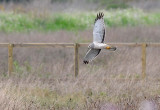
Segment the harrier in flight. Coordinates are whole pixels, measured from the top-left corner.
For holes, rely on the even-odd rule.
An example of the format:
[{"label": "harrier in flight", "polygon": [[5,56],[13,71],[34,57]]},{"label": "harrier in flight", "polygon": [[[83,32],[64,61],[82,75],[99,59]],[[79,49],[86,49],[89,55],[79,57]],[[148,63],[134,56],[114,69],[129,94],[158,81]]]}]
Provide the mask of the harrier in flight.
[{"label": "harrier in flight", "polygon": [[97,18],[96,16],[93,32],[93,43],[89,44],[87,53],[86,54],[83,61],[85,65],[86,64],[87,64],[96,58],[99,53],[100,53],[101,49],[105,49],[115,51],[116,49],[116,47],[113,47],[107,44],[104,44],[105,32],[105,27],[104,20],[103,18],[104,14],[99,12],[97,15]]}]

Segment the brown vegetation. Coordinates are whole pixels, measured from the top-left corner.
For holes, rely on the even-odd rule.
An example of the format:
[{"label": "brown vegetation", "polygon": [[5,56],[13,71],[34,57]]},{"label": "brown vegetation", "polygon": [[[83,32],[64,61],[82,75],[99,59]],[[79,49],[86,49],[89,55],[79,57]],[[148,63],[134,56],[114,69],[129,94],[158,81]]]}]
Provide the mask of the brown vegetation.
[{"label": "brown vegetation", "polygon": [[[102,108],[109,103],[114,106],[115,105],[119,107],[123,110],[133,109],[134,110],[138,109],[140,102],[145,99],[154,100],[155,103],[160,104],[159,97],[160,92],[159,77],[159,51],[160,47],[147,47],[147,78],[144,80],[139,79],[141,76],[141,47],[116,47],[119,49],[115,52],[111,52],[103,50],[99,56],[90,65],[84,65],[82,61],[83,58],[87,49],[85,48],[80,48],[80,72],[77,78],[74,77],[74,48],[50,48],[14,48],[14,71],[10,77],[6,76],[7,72],[7,49],[1,48],[0,52],[1,54],[0,70],[1,74],[0,83],[0,93],[1,97],[0,102],[0,109],[47,109],[68,110],[72,109],[79,110],[85,109],[90,110],[97,110]],[[65,42],[92,42],[92,30],[86,30],[88,31],[74,32],[69,32],[63,31],[47,33],[41,33],[33,32],[24,34],[17,33],[9,34],[1,33],[0,42],[11,42],[15,43],[34,42],[60,43]],[[157,27],[138,27],[116,28],[108,28],[105,42],[159,42],[159,37],[160,33],[158,25]]]}]

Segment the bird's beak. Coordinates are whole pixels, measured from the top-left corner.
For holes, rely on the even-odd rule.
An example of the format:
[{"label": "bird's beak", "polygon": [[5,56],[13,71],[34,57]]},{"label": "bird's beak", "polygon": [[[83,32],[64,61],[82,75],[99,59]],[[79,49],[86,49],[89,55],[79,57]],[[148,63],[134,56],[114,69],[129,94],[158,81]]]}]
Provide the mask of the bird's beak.
[{"label": "bird's beak", "polygon": [[109,50],[114,51],[118,48],[115,47],[107,46],[106,49]]}]

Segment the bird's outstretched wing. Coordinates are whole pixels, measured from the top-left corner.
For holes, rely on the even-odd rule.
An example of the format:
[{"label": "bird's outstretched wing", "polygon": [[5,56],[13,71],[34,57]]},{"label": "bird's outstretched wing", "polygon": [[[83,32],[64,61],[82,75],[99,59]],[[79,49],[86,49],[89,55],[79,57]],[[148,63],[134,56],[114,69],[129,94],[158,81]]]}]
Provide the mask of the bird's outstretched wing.
[{"label": "bird's outstretched wing", "polygon": [[97,15],[96,20],[95,18],[95,23],[93,31],[93,42],[103,43],[104,42],[105,34],[105,26],[104,19],[103,18],[104,14],[99,12]]},{"label": "bird's outstretched wing", "polygon": [[[104,41],[105,34],[105,30],[104,19],[103,18],[104,14],[102,13],[98,13],[96,19],[95,18],[95,23],[93,31],[93,42],[103,43]],[[83,62],[86,64],[87,64],[96,58],[96,56],[100,53],[101,49],[88,49],[88,50],[84,58]]]},{"label": "bird's outstretched wing", "polygon": [[88,50],[85,56],[83,62],[85,63],[83,64],[87,64],[96,58],[96,56],[100,53],[101,49],[88,49]]}]

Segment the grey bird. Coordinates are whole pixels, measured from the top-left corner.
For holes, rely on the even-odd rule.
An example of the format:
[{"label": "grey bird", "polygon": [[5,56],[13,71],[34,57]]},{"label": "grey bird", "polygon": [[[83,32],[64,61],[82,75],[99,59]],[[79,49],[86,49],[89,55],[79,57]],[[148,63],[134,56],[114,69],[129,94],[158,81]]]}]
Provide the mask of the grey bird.
[{"label": "grey bird", "polygon": [[117,50],[116,49],[116,47],[113,47],[107,44],[104,44],[105,32],[105,27],[104,18],[103,20],[104,14],[100,12],[97,14],[97,16],[95,20],[93,32],[93,43],[89,44],[88,49],[83,61],[85,65],[86,64],[87,64],[96,58],[97,56],[101,51],[101,49],[105,49],[113,51]]}]

